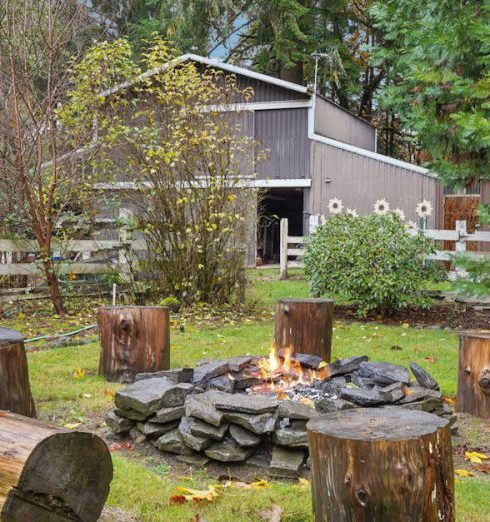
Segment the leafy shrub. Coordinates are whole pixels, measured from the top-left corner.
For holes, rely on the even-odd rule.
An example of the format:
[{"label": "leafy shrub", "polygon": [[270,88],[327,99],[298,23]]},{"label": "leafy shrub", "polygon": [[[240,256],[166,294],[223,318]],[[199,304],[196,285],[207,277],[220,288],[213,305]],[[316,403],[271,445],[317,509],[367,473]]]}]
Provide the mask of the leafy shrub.
[{"label": "leafy shrub", "polygon": [[358,217],[335,215],[317,229],[306,241],[306,252],[304,258],[306,276],[309,282],[310,292],[317,297],[329,293],[336,294],[358,306],[359,316],[373,310],[384,315],[413,303],[422,306],[429,306],[429,301],[421,292],[430,280],[429,272],[424,265],[423,258],[434,251],[433,242],[421,233],[411,235],[399,217],[391,213],[385,216],[377,215]]},{"label": "leafy shrub", "polygon": [[173,296],[168,296],[160,301],[159,305],[171,308],[172,311],[177,312],[180,308],[181,305],[180,300]]}]

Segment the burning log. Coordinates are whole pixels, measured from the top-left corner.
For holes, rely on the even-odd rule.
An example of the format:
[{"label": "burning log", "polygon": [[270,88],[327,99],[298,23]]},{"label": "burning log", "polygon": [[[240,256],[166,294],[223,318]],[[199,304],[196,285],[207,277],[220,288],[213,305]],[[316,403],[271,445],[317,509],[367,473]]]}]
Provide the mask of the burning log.
[{"label": "burning log", "polygon": [[24,345],[24,339],[22,335],[15,330],[4,328],[0,328],[0,409],[9,411],[30,417],[35,417],[35,406],[30,387],[27,362]]},{"label": "burning log", "polygon": [[276,305],[275,324],[275,344],[277,349],[286,348],[291,348],[293,352],[320,356],[324,361],[329,362],[331,354],[332,330],[333,313],[334,305],[333,301],[328,299],[280,299]]},{"label": "burning log", "polygon": [[0,412],[0,519],[5,522],[26,521],[60,522],[67,521],[92,522],[98,520],[108,494],[113,472],[111,457],[107,447],[101,439],[93,434],[68,430],[44,425],[38,421],[10,413]]},{"label": "burning log", "polygon": [[415,411],[410,412],[395,408],[363,409],[347,410],[318,417],[309,421],[307,427],[311,463],[313,508],[316,522],[334,521],[338,522],[375,520],[381,522],[400,520],[408,522],[434,522],[442,520],[450,522],[455,520],[454,499],[454,486],[451,441],[448,421],[428,413]]},{"label": "burning log", "polygon": [[457,410],[461,412],[467,413],[484,418],[490,419],[490,333],[486,332],[470,331],[460,334],[459,361],[459,372],[457,402]]},{"label": "burning log", "polygon": [[99,371],[109,382],[118,382],[129,383],[134,381],[136,374],[156,372],[162,370],[168,370],[170,365],[170,345],[169,312],[168,307],[146,306],[106,306],[98,309],[98,321],[101,349]]}]

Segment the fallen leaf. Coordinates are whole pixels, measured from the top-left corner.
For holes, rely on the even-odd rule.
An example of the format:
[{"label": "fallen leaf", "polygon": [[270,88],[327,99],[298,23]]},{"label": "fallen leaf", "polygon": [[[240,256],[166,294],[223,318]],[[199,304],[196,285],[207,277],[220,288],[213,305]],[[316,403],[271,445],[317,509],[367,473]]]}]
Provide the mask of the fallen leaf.
[{"label": "fallen leaf", "polygon": [[425,357],[422,359],[426,362],[430,362],[433,363],[437,361],[437,357],[435,356],[427,356],[429,357]]},{"label": "fallen leaf", "polygon": [[310,485],[310,481],[302,477],[301,476],[298,480],[299,484],[303,486],[308,486]]},{"label": "fallen leaf", "polygon": [[216,485],[212,485],[206,490],[196,490],[188,488],[182,487],[177,487],[176,492],[183,495],[186,500],[198,502],[206,500],[207,501],[212,501],[219,496],[219,492],[217,491],[220,486]]},{"label": "fallen leaf", "polygon": [[174,495],[169,498],[169,505],[180,505],[185,503],[186,501],[186,499],[184,495]]},{"label": "fallen leaf", "polygon": [[72,374],[74,378],[79,379],[86,377],[86,371],[79,368],[77,368]]},{"label": "fallen leaf", "polygon": [[131,441],[124,441],[122,442],[116,442],[112,443],[109,447],[110,452],[119,451],[133,451],[134,449],[134,443]]},{"label": "fallen leaf", "polygon": [[313,407],[314,405],[313,401],[307,397],[302,397],[298,400],[303,404]]},{"label": "fallen leaf", "polygon": [[470,477],[474,476],[474,473],[471,472],[463,469],[456,469],[455,472],[456,475],[463,478]]},{"label": "fallen leaf", "polygon": [[271,509],[272,510],[264,510],[258,513],[263,520],[265,520],[269,522],[281,522],[283,511],[281,507],[276,504],[272,504]]},{"label": "fallen leaf", "polygon": [[250,483],[250,485],[251,487],[256,489],[265,488],[271,487],[269,482],[263,479],[260,479],[260,480]]},{"label": "fallen leaf", "polygon": [[189,522],[206,522],[206,521],[200,514],[196,514],[195,517],[191,518]]},{"label": "fallen leaf", "polygon": [[408,325],[410,324],[406,322],[402,324],[402,327],[406,329],[408,329],[410,325]]},{"label": "fallen leaf", "polygon": [[464,455],[465,459],[466,460],[472,463],[477,464],[482,464],[484,459],[485,460],[489,459],[489,457],[485,454],[477,452],[466,451]]},{"label": "fallen leaf", "polygon": [[490,475],[490,464],[485,464],[487,463],[483,464],[472,465],[472,469],[483,473],[488,474]]},{"label": "fallen leaf", "polygon": [[82,424],[80,423],[68,423],[63,426],[64,427],[68,429],[74,429],[80,426]]}]

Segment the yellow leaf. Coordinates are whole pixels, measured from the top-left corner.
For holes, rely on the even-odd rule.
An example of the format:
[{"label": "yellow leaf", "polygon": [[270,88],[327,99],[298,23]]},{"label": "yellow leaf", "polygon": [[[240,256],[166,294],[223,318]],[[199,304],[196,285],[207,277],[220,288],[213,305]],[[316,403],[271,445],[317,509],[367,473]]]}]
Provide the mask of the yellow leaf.
[{"label": "yellow leaf", "polygon": [[490,457],[482,453],[475,452],[471,452],[467,451],[466,453],[465,451],[465,459],[472,463],[478,464],[482,464],[482,460],[486,460]]},{"label": "yellow leaf", "polygon": [[321,362],[318,367],[318,369],[324,368],[324,367],[328,366],[328,363],[324,361],[321,361]]},{"label": "yellow leaf", "polygon": [[70,429],[74,429],[80,426],[82,424],[80,423],[68,423],[64,425],[65,428]]},{"label": "yellow leaf", "polygon": [[406,322],[402,324],[402,327],[406,329],[408,329],[410,325],[408,325],[410,324]]},{"label": "yellow leaf", "polygon": [[253,488],[258,488],[256,489],[265,488],[271,487],[268,481],[264,480],[265,479],[260,479],[260,480],[250,483],[250,486]]},{"label": "yellow leaf", "polygon": [[73,377],[77,379],[85,378],[86,374],[85,370],[79,369],[81,368],[77,368],[73,373]]},{"label": "yellow leaf", "polygon": [[309,486],[310,482],[310,481],[304,478],[300,477],[298,480],[299,484],[303,486]]},{"label": "yellow leaf", "polygon": [[182,487],[177,487],[176,490],[177,492],[182,494],[186,500],[199,501],[205,500],[208,501],[213,501],[219,494],[217,490],[217,486],[212,485],[206,490],[196,490],[188,488]]},{"label": "yellow leaf", "polygon": [[462,477],[464,478],[474,476],[474,473],[471,472],[463,469],[457,469],[456,468],[455,473],[458,477]]}]

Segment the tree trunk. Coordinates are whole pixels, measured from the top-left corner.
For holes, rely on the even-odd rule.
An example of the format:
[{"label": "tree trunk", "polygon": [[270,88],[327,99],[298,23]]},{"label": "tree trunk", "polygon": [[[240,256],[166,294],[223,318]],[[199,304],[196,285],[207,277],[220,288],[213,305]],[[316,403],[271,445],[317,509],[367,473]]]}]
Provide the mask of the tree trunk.
[{"label": "tree trunk", "polygon": [[403,410],[398,408],[366,408],[349,410],[320,416],[308,422],[307,428],[311,465],[313,508],[316,522],[391,522],[395,521],[414,522],[451,522],[455,521],[454,500],[454,485],[451,440],[447,421],[429,413]]},{"label": "tree trunk", "polygon": [[63,316],[66,314],[66,310],[58,279],[53,267],[51,259],[49,262],[43,264],[46,279],[49,289],[50,296],[54,310],[57,315]]},{"label": "tree trunk", "polygon": [[490,333],[486,333],[475,331],[460,333],[459,362],[459,372],[457,402],[457,411],[471,414],[486,419],[490,419]]},{"label": "tree trunk", "polygon": [[325,362],[330,362],[331,353],[332,329],[334,302],[329,299],[280,299],[276,305],[275,324],[275,344],[277,349],[291,347],[293,352],[317,355],[323,358]]},{"label": "tree trunk", "polygon": [[153,306],[106,306],[98,309],[98,323],[101,348],[99,371],[109,382],[133,382],[136,374],[141,373],[149,373],[169,369],[170,365],[170,347],[169,308]]},{"label": "tree trunk", "polygon": [[47,426],[28,418],[8,413],[2,414],[0,419],[0,521],[7,522],[31,521],[54,522],[72,521],[95,522],[99,517],[109,492],[109,487],[113,474],[111,456],[105,443],[98,437],[92,434]]},{"label": "tree trunk", "polygon": [[22,335],[15,330],[4,328],[0,328],[0,410],[5,410],[9,411],[30,417],[36,417],[35,406],[30,387],[27,362],[24,346],[24,339]]}]

